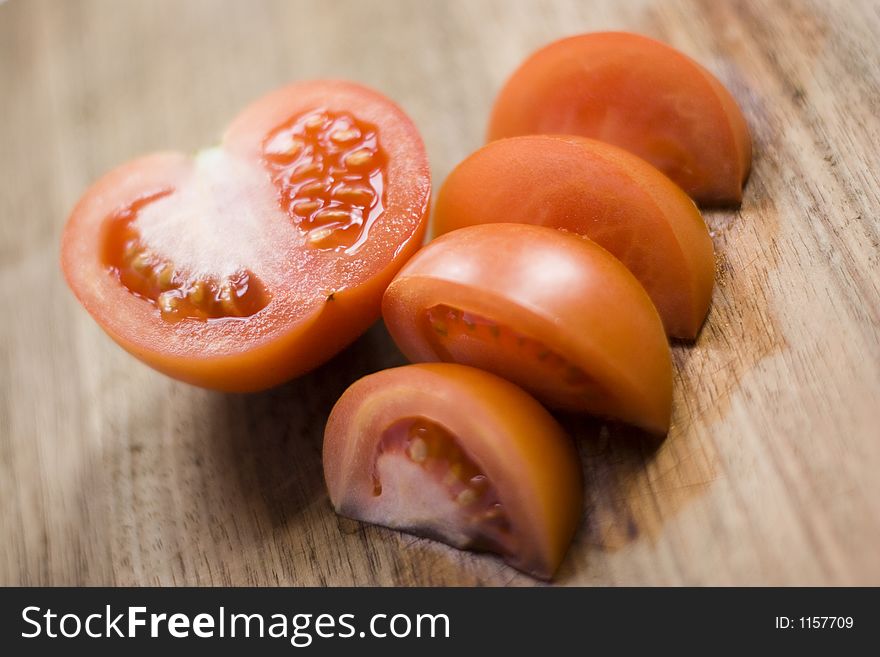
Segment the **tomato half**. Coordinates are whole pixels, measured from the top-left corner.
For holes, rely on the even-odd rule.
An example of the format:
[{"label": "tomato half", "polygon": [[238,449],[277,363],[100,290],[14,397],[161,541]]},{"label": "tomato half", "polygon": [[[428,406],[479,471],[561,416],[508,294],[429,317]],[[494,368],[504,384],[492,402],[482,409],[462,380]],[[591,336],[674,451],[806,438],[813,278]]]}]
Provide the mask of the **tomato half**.
[{"label": "tomato half", "polygon": [[434,234],[440,234],[469,225],[494,222],[530,223],[555,227],[589,237],[616,256],[638,278],[654,302],[670,336],[693,339],[701,327],[711,301],[714,273],[714,253],[711,238],[698,209],[687,195],[662,173],[640,158],[608,144],[580,137],[534,135],[499,140],[482,147],[458,165],[451,173],[438,193],[434,217]]},{"label": "tomato half", "polygon": [[489,140],[525,134],[543,133],[580,135],[612,143],[639,155],[668,175],[698,202],[709,204],[739,203],[751,163],[751,142],[747,125],[735,100],[713,75],[689,57],[658,41],[634,34],[609,32],[581,35],[557,41],[532,54],[509,79],[494,103],[488,130]]},{"label": "tomato half", "polygon": [[220,145],[191,157],[178,153],[159,153],[128,163],[106,175],[88,190],[71,213],[62,239],[62,266],[69,285],[88,312],[116,342],[154,368],[190,383],[230,391],[258,390],[280,383],[319,365],[362,333],[379,315],[381,295],[394,274],[422,242],[430,192],[430,175],[423,144],[413,124],[395,104],[372,90],[346,82],[322,81],[290,85],[255,101],[232,122]]},{"label": "tomato half", "polygon": [[545,579],[551,577],[561,562],[579,520],[582,503],[581,467],[572,443],[548,412],[520,388],[487,372],[455,364],[420,364],[385,370],[360,379],[347,390],[333,408],[326,427],[323,451],[325,479],[335,511],[348,517],[438,539],[456,547],[497,552],[516,568]]},{"label": "tomato half", "polygon": [[498,223],[467,227],[440,236],[415,255],[388,286],[383,301],[383,315],[390,333],[404,354],[414,362],[437,361],[457,362],[490,371],[516,383],[552,407],[617,418],[656,433],[665,433],[670,422],[672,382],[671,355],[661,321],[648,295],[634,277],[616,258],[588,239],[540,226]]}]

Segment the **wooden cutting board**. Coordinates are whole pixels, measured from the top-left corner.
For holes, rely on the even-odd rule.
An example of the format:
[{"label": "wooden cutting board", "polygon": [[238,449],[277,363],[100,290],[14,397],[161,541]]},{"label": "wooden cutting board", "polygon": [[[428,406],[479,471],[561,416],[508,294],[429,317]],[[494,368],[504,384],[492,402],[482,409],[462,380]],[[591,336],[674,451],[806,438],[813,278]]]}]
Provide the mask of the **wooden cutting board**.
[{"label": "wooden cutting board", "polygon": [[880,6],[875,2],[644,2],[374,1],[133,3],[19,0],[0,5],[0,369],[0,584],[534,584],[493,557],[461,553],[439,544],[335,517],[323,489],[320,452],[323,423],[338,394],[361,375],[404,362],[380,323],[328,364],[295,382],[259,395],[228,395],[196,389],[154,373],[118,349],[77,305],[61,279],[57,262],[60,229],[69,210],[88,184],[109,168],[143,152],[173,147],[191,151],[214,142],[227,121],[250,99],[293,79],[343,76],[375,87],[403,104],[424,134],[437,186],[458,160],[480,145],[490,103],[505,78],[532,49],[566,34],[603,29],[629,29],[665,40],[702,62],[727,85],[744,108],[755,141],[755,162],[740,210],[707,212],[718,254],[717,288],[707,325],[695,345],[676,345],[674,429],[659,446],[587,420],[567,420],[584,456],[586,512],[557,583],[569,585],[766,584],[880,584],[880,120]]}]

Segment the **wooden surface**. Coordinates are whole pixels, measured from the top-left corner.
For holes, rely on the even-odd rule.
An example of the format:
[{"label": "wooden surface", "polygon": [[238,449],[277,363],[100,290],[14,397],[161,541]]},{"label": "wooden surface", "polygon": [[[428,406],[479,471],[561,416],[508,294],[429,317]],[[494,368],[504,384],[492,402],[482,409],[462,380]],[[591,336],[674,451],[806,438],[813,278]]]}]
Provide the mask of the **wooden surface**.
[{"label": "wooden surface", "polygon": [[442,545],[336,518],[323,489],[319,449],[325,416],[344,387],[363,374],[404,362],[380,324],[322,369],[263,395],[225,395],[178,384],[141,365],[112,344],[71,297],[58,270],[59,233],[67,213],[84,189],[104,171],[140,153],[171,147],[191,151],[214,142],[227,121],[250,99],[289,80],[330,76],[361,80],[399,101],[423,131],[438,186],[453,165],[479,145],[493,94],[519,61],[538,45],[574,32],[621,27],[661,38],[696,58],[719,76],[741,103],[753,132],[756,161],[741,210],[707,213],[718,252],[718,279],[710,318],[695,346],[676,346],[674,429],[660,446],[587,422],[569,420],[585,459],[587,509],[583,522],[558,579],[559,584],[880,584],[880,157],[880,5],[876,2],[529,2],[487,1],[141,2],[15,1],[0,5],[0,369],[0,584],[533,584],[494,558],[460,553]]}]

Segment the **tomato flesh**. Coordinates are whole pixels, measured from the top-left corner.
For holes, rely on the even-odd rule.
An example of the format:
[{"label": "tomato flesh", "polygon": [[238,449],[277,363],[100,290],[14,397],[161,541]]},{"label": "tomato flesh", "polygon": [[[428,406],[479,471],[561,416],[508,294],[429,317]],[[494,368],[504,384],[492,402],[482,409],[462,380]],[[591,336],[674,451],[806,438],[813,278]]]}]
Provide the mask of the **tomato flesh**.
[{"label": "tomato flesh", "polygon": [[[350,113],[334,113],[318,110],[296,117],[267,136],[264,146],[264,163],[278,192],[278,203],[305,237],[306,248],[356,250],[368,237],[370,224],[384,211],[383,192],[386,155],[379,145],[376,127],[356,120]],[[110,226],[104,251],[105,262],[115,272],[121,283],[134,294],[156,305],[165,320],[242,318],[254,315],[270,301],[267,291],[253,272],[241,268],[218,275],[213,273],[224,268],[224,256],[215,252],[200,272],[185,269],[194,249],[184,242],[185,249],[174,247],[191,232],[192,218],[200,199],[187,203],[194,195],[173,195],[168,191],[145,196],[109,217]],[[162,255],[166,251],[179,253],[180,264]],[[254,241],[254,234],[238,233],[241,241]],[[208,235],[201,247],[217,242],[216,236]],[[214,192],[219,185],[210,180],[202,184]],[[218,152],[207,156],[217,160],[230,159]],[[158,243],[154,251],[144,232]],[[233,198],[246,198],[246,204],[253,202],[248,196],[232,194]],[[235,173],[243,173],[243,164],[236,164]],[[233,214],[230,207],[223,209],[226,215]],[[239,207],[238,217],[248,214]],[[241,184],[233,177],[232,186]]]},{"label": "tomato flesh", "polygon": [[602,385],[575,363],[541,341],[517,331],[505,325],[474,313],[461,310],[445,304],[439,304],[426,310],[425,317],[431,330],[426,333],[440,359],[447,362],[465,362],[472,366],[491,371],[507,379],[518,381],[539,398],[553,398],[555,407],[579,411],[586,403],[592,407],[611,405],[610,396]]},{"label": "tomato flesh", "polygon": [[68,219],[62,241],[62,267],[72,291],[104,330],[125,349],[162,372],[197,385],[231,391],[259,390],[283,382],[324,362],[370,326],[378,316],[382,292],[397,270],[420,245],[425,228],[431,180],[423,145],[410,120],[389,100],[365,88],[345,82],[319,81],[288,86],[257,100],[234,120],[219,146],[189,156],[163,152],[132,161],[107,174],[86,192]]},{"label": "tomato flesh", "polygon": [[454,436],[440,424],[423,417],[402,419],[386,429],[377,447],[373,495],[382,499],[375,512],[397,527],[425,535],[429,535],[460,548],[469,548],[511,553],[515,548],[506,511],[492,482],[464,451]]},{"label": "tomato flesh", "polygon": [[512,566],[539,577],[550,578],[559,566],[576,527],[582,506],[581,472],[574,446],[553,418],[534,398],[509,382],[487,372],[457,364],[437,363],[405,366],[370,374],[351,385],[333,408],[326,426],[323,449],[324,474],[331,502],[340,515],[440,540],[456,547],[498,553]]}]

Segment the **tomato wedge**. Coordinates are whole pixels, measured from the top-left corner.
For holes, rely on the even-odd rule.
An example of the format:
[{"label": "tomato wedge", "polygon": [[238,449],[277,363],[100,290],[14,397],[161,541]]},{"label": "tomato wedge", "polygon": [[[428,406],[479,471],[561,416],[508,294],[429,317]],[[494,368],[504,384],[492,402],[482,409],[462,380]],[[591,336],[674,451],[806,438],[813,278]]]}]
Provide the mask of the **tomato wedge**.
[{"label": "tomato wedge", "polygon": [[582,504],[581,470],[575,448],[554,419],[538,402],[513,384],[486,372],[456,364],[421,364],[386,370],[365,377],[351,385],[333,408],[326,427],[323,452],[325,478],[331,501],[337,512],[351,518],[437,539],[459,548],[497,552],[514,567],[541,578],[550,578],[559,566],[579,521]]},{"label": "tomato wedge", "polygon": [[450,174],[438,193],[434,217],[434,234],[440,234],[466,226],[494,222],[530,223],[555,227],[589,237],[622,261],[643,285],[657,307],[669,335],[690,339],[697,335],[710,305],[714,274],[714,250],[707,227],[692,200],[668,178],[642,159],[608,144],[581,137],[534,135],[499,140],[482,147],[458,165]]},{"label": "tomato wedge", "polygon": [[270,387],[315,367],[347,345],[379,317],[381,295],[394,274],[422,242],[430,192],[430,174],[423,144],[413,124],[395,104],[372,90],[347,82],[318,81],[289,85],[254,102],[233,121],[220,145],[191,157],[178,153],[159,153],[130,162],[106,175],[86,192],[68,219],[62,242],[62,266],[69,285],[86,310],[116,342],[143,361],[166,374],[202,386],[231,391],[251,391]]},{"label": "tomato wedge", "polygon": [[612,143],[635,153],[659,168],[698,202],[708,204],[740,203],[751,160],[751,142],[747,125],[735,100],[715,77],[692,59],[663,43],[636,34],[609,32],[580,35],[554,42],[530,56],[510,78],[495,100],[488,129],[488,140],[533,133],[574,134]]},{"label": "tomato wedge", "polygon": [[453,231],[432,241],[406,264],[387,289],[383,301],[383,315],[390,333],[404,354],[413,362],[438,361],[457,362],[490,371],[518,384],[550,406],[620,419],[655,433],[666,433],[670,422],[672,385],[671,355],[662,324],[653,303],[635,277],[614,257],[591,240],[543,226],[498,223],[472,226]]}]

